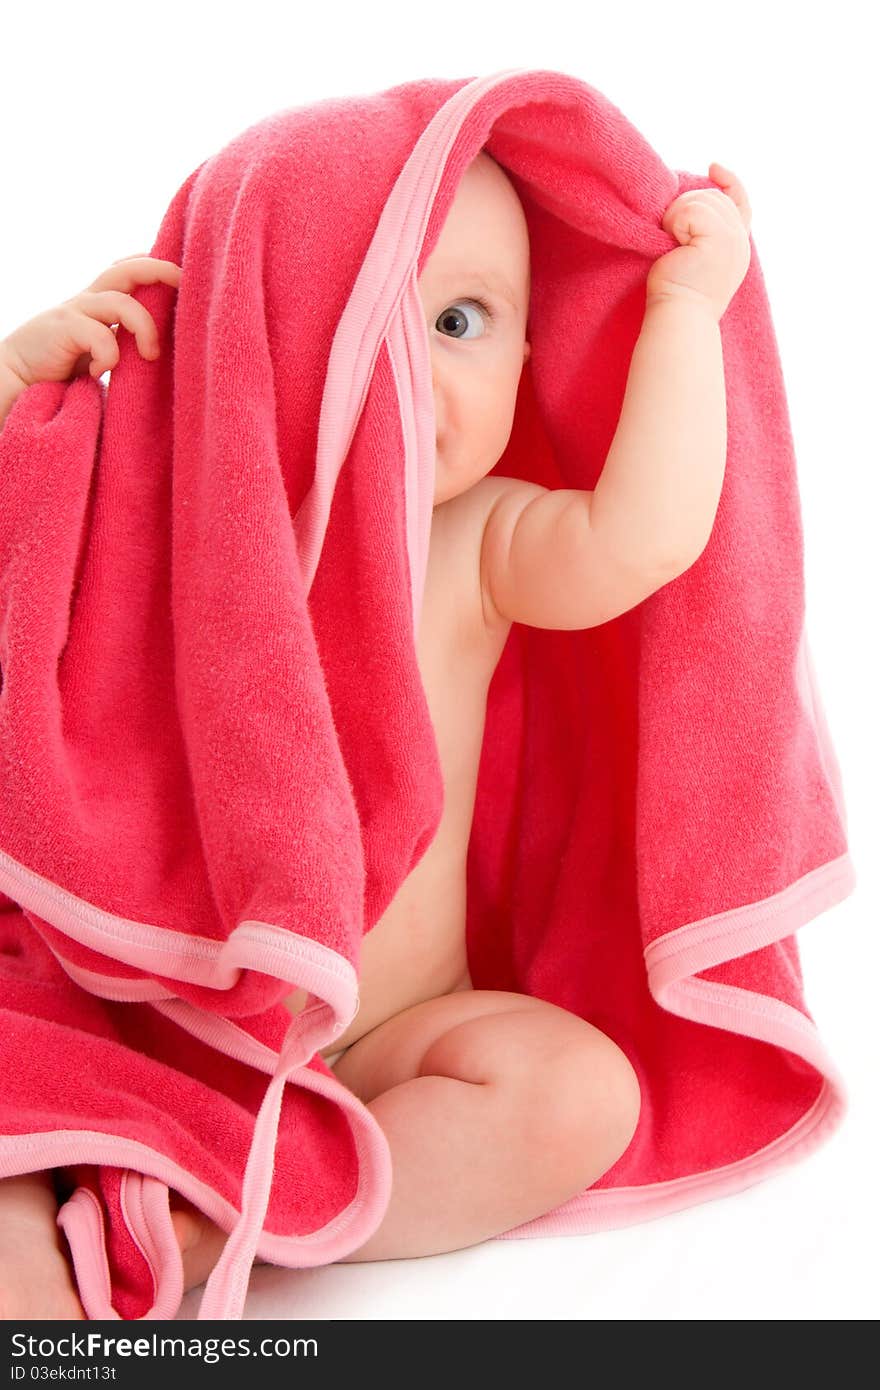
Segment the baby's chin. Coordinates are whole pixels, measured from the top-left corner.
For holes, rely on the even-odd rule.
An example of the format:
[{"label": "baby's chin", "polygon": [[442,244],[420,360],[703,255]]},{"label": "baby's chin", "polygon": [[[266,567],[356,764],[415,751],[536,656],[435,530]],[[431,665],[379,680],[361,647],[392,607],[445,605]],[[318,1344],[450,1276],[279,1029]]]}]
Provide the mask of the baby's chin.
[{"label": "baby's chin", "polygon": [[435,507],[467,492],[487,476],[494,464],[490,468],[476,462],[470,466],[457,464],[453,470],[444,468],[438,459],[436,470],[434,496]]}]

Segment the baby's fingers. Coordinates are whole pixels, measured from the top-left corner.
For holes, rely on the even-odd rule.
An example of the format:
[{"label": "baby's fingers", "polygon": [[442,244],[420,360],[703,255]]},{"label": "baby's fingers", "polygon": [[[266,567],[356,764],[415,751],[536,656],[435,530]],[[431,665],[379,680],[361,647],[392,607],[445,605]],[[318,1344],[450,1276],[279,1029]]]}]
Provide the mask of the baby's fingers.
[{"label": "baby's fingers", "polygon": [[[140,354],[149,359],[155,359],[159,354],[160,348],[158,335],[153,318],[144,306],[127,294],[112,290],[95,291],[87,290],[77,296],[67,304],[89,319],[108,325],[120,323],[136,337]],[[104,365],[101,370],[115,366],[120,353],[112,332],[109,336],[113,343],[114,360]],[[111,343],[102,336],[101,340],[109,351]]]},{"label": "baby's fingers", "polygon": [[709,167],[708,173],[710,177],[736,205],[744,225],[748,231],[751,225],[752,215],[749,201],[743,184],[732,171],[714,161]]},{"label": "baby's fingers", "polygon": [[671,203],[664,213],[661,224],[664,229],[682,243],[709,235],[718,229],[718,217],[724,222],[728,219],[723,206],[724,199],[719,190],[692,190],[682,194]]},{"label": "baby's fingers", "polygon": [[122,259],[113,263],[107,270],[103,271],[87,289],[98,292],[109,290],[114,290],[129,293],[138,285],[162,282],[175,287],[179,286],[182,268],[174,262],[148,256],[135,256]]},{"label": "baby's fingers", "polygon": [[75,321],[75,326],[71,331],[71,337],[74,344],[81,352],[69,374],[74,377],[82,375],[87,371],[96,379],[106,371],[111,370],[118,364],[120,353],[114,329],[109,327],[86,315],[81,315]]}]

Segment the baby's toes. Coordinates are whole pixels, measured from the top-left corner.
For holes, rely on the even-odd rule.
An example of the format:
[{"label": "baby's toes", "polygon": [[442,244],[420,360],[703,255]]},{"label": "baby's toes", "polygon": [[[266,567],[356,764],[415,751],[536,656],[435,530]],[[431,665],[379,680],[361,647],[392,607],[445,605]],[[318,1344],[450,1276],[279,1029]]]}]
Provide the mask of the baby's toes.
[{"label": "baby's toes", "polygon": [[182,1257],[185,1291],[204,1283],[216,1264],[227,1238],[227,1234],[179,1194],[175,1193],[172,1198],[171,1219]]}]

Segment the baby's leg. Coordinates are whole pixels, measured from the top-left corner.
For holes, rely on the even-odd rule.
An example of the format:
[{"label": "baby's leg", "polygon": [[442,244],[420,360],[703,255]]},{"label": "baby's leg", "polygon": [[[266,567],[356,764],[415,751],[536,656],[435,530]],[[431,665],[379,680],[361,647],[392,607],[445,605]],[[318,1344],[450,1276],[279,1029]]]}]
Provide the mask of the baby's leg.
[{"label": "baby's leg", "polygon": [[[606,1034],[568,1011],[530,996],[499,991],[462,990],[414,1005],[378,1026],[345,1050],[334,1066],[335,1075],[367,1105],[387,1137],[392,1157],[392,1193],[384,1218],[369,1240],[337,1263],[421,1256],[469,1247],[542,1214],[593,1184],[627,1149],[637,1124],[640,1104],[639,1080],[625,1055]],[[186,1289],[206,1280],[223,1247],[225,1234],[175,1192],[173,1218],[182,1247]]]},{"label": "baby's leg", "polygon": [[393,1164],[392,1195],[383,1219],[371,1238],[339,1262],[415,1257],[467,1247],[535,1218],[590,1186],[617,1161],[629,1144],[637,1124],[640,1100],[637,1077],[624,1053],[601,1031],[564,1009],[529,996],[499,991],[473,990],[441,996],[401,1012],[354,1043],[336,1064],[336,1076],[367,1104],[388,1139]]}]

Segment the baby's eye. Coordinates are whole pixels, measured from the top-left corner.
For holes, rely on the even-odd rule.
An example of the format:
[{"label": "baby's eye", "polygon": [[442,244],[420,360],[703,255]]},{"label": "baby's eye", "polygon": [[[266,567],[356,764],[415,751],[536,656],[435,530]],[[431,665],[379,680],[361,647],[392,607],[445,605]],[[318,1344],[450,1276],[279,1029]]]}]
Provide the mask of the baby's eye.
[{"label": "baby's eye", "polygon": [[[435,325],[439,331],[446,333],[455,338],[468,340],[476,335],[465,333],[462,329],[462,323],[466,327],[467,311],[478,308],[485,319],[492,320],[492,312],[482,300],[463,300],[454,302],[445,308],[435,321]],[[478,319],[474,315],[474,321],[478,323]],[[481,332],[475,336],[482,336]]]}]

